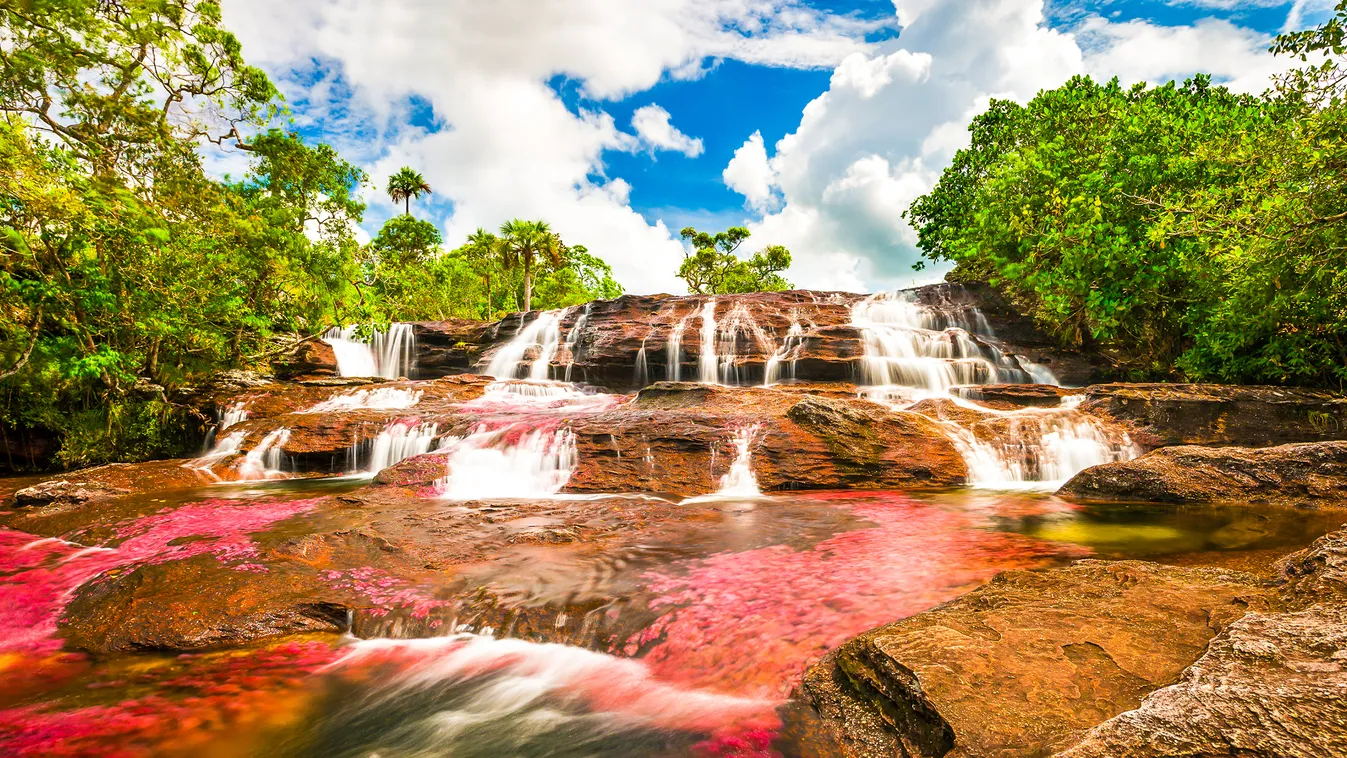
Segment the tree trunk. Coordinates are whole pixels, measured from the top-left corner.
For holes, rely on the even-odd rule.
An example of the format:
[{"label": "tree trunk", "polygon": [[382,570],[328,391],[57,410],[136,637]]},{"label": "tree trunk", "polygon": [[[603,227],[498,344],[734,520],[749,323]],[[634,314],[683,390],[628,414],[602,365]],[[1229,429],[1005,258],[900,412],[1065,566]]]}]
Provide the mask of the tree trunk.
[{"label": "tree trunk", "polygon": [[524,256],[524,312],[531,311],[531,256]]},{"label": "tree trunk", "polygon": [[406,215],[410,217],[410,195],[405,196],[405,203]]},{"label": "tree trunk", "polygon": [[486,308],[484,316],[484,319],[488,321],[491,319],[492,309],[492,287],[491,282],[492,278],[489,273],[486,277],[487,294],[486,303]]}]

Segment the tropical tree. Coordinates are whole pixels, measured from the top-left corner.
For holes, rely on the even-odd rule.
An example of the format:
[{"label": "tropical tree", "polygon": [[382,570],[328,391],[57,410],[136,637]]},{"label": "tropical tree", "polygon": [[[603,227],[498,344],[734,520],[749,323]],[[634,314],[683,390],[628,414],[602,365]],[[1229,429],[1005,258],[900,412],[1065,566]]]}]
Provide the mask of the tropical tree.
[{"label": "tropical tree", "polygon": [[784,246],[771,245],[756,253],[746,261],[735,255],[738,249],[751,233],[745,227],[733,227],[725,231],[711,234],[688,227],[681,230],[681,236],[690,246],[677,275],[686,282],[691,294],[720,294],[781,291],[791,289],[793,285],[780,274],[791,265],[791,255]]},{"label": "tropical tree", "polygon": [[421,174],[409,167],[405,166],[390,176],[386,191],[390,198],[395,204],[401,202],[405,203],[405,214],[410,216],[410,201],[414,198],[418,199],[424,194],[430,194],[432,189]]},{"label": "tropical tree", "polygon": [[470,262],[486,285],[486,306],[482,316],[489,319],[494,311],[492,283],[501,261],[502,251],[502,240],[495,235],[480,227],[469,236],[466,244],[460,251],[464,258]]},{"label": "tropical tree", "polygon": [[554,233],[546,222],[514,219],[502,224],[500,231],[502,260],[508,267],[522,267],[524,292],[523,311],[531,311],[533,279],[536,264],[557,267],[563,264],[566,247],[558,235]]}]

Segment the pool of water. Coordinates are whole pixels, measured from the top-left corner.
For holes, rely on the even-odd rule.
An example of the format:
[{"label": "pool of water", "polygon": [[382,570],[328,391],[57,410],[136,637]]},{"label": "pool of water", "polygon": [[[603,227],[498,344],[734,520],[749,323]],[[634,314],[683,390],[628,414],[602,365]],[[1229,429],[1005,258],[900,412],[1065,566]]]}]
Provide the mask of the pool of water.
[{"label": "pool of water", "polygon": [[[1042,494],[961,490],[937,493],[865,492],[795,493],[703,504],[696,520],[602,545],[526,543],[441,575],[426,570],[417,591],[437,602],[417,608],[417,624],[356,623],[354,634],[294,636],[244,649],[184,656],[142,652],[95,659],[62,650],[53,624],[73,589],[92,575],[203,553],[246,563],[254,542],[302,535],[335,518],[357,519],[339,500],[362,483],[294,482],[123,498],[101,507],[96,526],[76,511],[4,516],[0,544],[0,751],[8,755],[233,756],[748,756],[830,754],[788,696],[807,666],[851,636],[956,598],[1003,570],[1051,567],[1084,557],[1131,558],[1266,571],[1275,557],[1303,546],[1342,522],[1331,514],[1253,507],[1083,506]],[[516,615],[575,629],[571,644],[516,639],[514,625],[486,626],[449,599],[482,592]],[[496,522],[521,531],[551,528],[561,520],[547,513],[511,519],[509,502],[481,507]],[[622,629],[622,635],[595,635],[598,628]],[[568,618],[566,609],[579,607],[586,618]]]}]

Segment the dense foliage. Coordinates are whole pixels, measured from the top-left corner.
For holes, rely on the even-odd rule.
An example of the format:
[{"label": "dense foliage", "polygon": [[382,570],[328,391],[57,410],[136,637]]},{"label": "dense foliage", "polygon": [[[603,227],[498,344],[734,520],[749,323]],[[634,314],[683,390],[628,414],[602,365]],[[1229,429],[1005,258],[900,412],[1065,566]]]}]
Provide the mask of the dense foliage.
[{"label": "dense foliage", "polygon": [[691,294],[720,294],[782,291],[791,289],[793,285],[780,274],[791,265],[791,255],[784,246],[770,245],[746,260],[737,257],[736,251],[751,234],[745,227],[733,227],[725,231],[711,234],[688,227],[681,230],[681,236],[690,247],[676,275],[685,281]]},{"label": "dense foliage", "polygon": [[[278,94],[264,73],[243,62],[238,41],[221,24],[218,4],[207,0],[34,0],[0,6],[0,361],[0,467],[23,468],[27,441],[57,440],[59,463],[73,465],[180,454],[189,424],[173,393],[224,367],[265,368],[269,359],[333,324],[458,316],[488,318],[528,297],[529,273],[509,259],[442,251],[439,230],[406,214],[392,219],[369,245],[361,247],[353,233],[365,210],[356,193],[367,177],[329,148],[272,126],[283,115]],[[620,293],[606,266],[577,246],[563,247],[536,284],[543,306]],[[430,186],[406,168],[389,187],[406,209]],[[220,181],[208,169],[206,158],[243,157],[250,167],[242,178]]]},{"label": "dense foliage", "polygon": [[1328,53],[1327,61],[1290,74],[1263,97],[1235,95],[1199,76],[1181,85],[1127,88],[1079,77],[1023,106],[998,100],[971,125],[972,144],[960,153],[932,192],[917,200],[907,212],[927,258],[956,262],[952,278],[988,281],[1004,290],[1066,344],[1097,344],[1116,357],[1121,374],[1135,378],[1184,376],[1196,379],[1342,387],[1347,381],[1347,134],[1339,61],[1343,5],[1336,20],[1319,30],[1280,37],[1275,51],[1307,57]]}]

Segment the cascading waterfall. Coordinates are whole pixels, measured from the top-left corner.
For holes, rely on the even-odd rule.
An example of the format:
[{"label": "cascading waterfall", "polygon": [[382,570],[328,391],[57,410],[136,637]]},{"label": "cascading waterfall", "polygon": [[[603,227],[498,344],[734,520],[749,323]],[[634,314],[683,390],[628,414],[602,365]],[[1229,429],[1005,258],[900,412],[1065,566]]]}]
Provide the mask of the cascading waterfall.
[{"label": "cascading waterfall", "polygon": [[222,431],[236,424],[248,420],[250,413],[245,402],[238,402],[224,409],[220,414],[219,431]]},{"label": "cascading waterfall", "polygon": [[[493,354],[485,372],[498,380],[521,378],[544,380],[549,378],[550,364],[560,347],[561,338],[560,325],[566,310],[544,311],[533,321],[520,329],[512,339]],[[520,364],[526,361],[529,353],[536,350],[536,357],[530,362],[524,375],[520,376]]]},{"label": "cascading waterfall", "polygon": [[691,314],[681,318],[671,331],[666,349],[666,378],[670,381],[681,381],[682,353],[682,338]]},{"label": "cascading waterfall", "polygon": [[236,430],[217,438],[201,456],[182,465],[183,467],[206,473],[218,480],[218,476],[213,473],[213,467],[225,459],[238,453],[248,434],[245,430]]},{"label": "cascading waterfall", "polygon": [[793,380],[796,376],[795,365],[804,342],[803,337],[804,333],[802,325],[797,321],[793,321],[779,349],[770,356],[766,362],[763,387],[779,383],[782,378],[781,366],[789,359],[789,378]]},{"label": "cascading waterfall", "polygon": [[238,478],[244,481],[273,478],[282,475],[283,447],[289,440],[290,429],[282,427],[269,433],[251,450],[246,454],[244,460],[239,463],[237,470]]},{"label": "cascading waterfall", "polygon": [[450,451],[447,476],[437,484],[443,498],[454,500],[543,498],[556,495],[565,485],[576,467],[576,440],[573,433],[564,428],[550,431],[537,429],[525,432],[513,441],[508,440],[508,430],[479,430],[465,438],[448,440],[440,449]]},{"label": "cascading waterfall", "polygon": [[323,340],[331,346],[337,360],[339,373],[344,377],[379,377],[393,379],[413,375],[415,352],[415,339],[412,325],[407,323],[392,323],[385,329],[375,329],[372,335],[372,343],[357,338],[358,327],[354,325],[340,328],[333,327],[324,334]]},{"label": "cascading waterfall", "polygon": [[753,472],[751,447],[760,431],[760,425],[754,425],[736,430],[732,443],[735,451],[735,458],[730,469],[720,480],[720,487],[716,494],[720,496],[739,497],[756,497],[761,494],[756,477]]},{"label": "cascading waterfall", "polygon": [[633,375],[633,384],[638,388],[642,388],[649,384],[649,371],[647,361],[646,342],[649,337],[643,338],[635,360],[635,365]]},{"label": "cascading waterfall", "polygon": [[362,389],[352,393],[342,394],[335,394],[328,399],[298,413],[307,414],[328,413],[370,409],[375,410],[400,410],[415,406],[421,399],[423,391],[403,388],[382,387],[371,390]]},{"label": "cascading waterfall", "polygon": [[699,356],[699,382],[706,384],[716,384],[718,380],[719,368],[716,351],[717,325],[715,317],[716,301],[713,297],[705,303],[701,312],[701,322]]},{"label": "cascading waterfall", "polygon": [[[354,462],[353,469],[372,475],[378,474],[382,470],[408,458],[429,452],[437,436],[438,428],[436,424],[430,423],[417,424],[406,421],[396,421],[389,424],[369,444],[369,462],[361,466],[358,461]],[[360,445],[352,449],[358,458]]]},{"label": "cascading waterfall", "polygon": [[575,362],[575,353],[578,347],[578,342],[590,316],[592,303],[587,303],[567,335],[565,346],[567,354],[564,381],[568,382],[572,381],[572,369]]},{"label": "cascading waterfall", "polygon": [[996,419],[995,426],[977,422],[978,432],[949,420],[940,420],[968,465],[973,485],[996,488],[1009,488],[1063,481],[1088,466],[1133,458],[1141,453],[1126,435],[1109,435],[1095,420],[1075,410],[1076,400],[1063,401],[1063,408],[996,411],[950,396],[949,389],[962,385],[1033,382],[1056,385],[1060,383],[1048,368],[1007,354],[988,342],[995,337],[984,315],[974,307],[957,311],[923,306],[907,292],[874,295],[852,306],[852,323],[861,331],[864,349],[862,369],[865,397],[903,409],[924,398],[941,397]]}]

